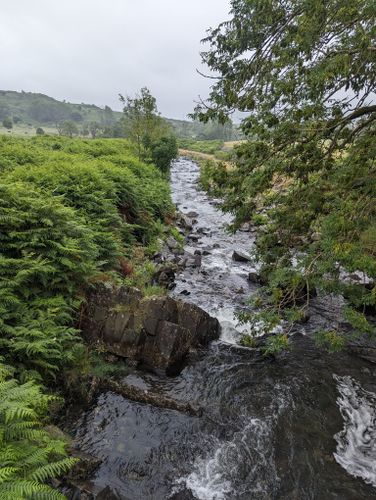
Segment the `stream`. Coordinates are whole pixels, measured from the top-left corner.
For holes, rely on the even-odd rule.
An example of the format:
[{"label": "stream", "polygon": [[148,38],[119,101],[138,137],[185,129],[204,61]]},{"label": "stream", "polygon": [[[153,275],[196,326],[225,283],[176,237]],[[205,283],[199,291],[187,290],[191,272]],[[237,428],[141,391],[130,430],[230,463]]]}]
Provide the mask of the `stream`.
[{"label": "stream", "polygon": [[198,186],[199,167],[188,158],[180,158],[172,165],[171,182],[173,199],[180,211],[191,216],[197,221],[185,250],[192,253],[198,250],[202,253],[202,266],[183,270],[177,278],[172,295],[194,303],[219,319],[222,327],[221,338],[205,349],[192,352],[182,374],[175,377],[161,377],[135,370],[126,377],[126,383],[202,407],[202,416],[195,416],[131,401],[111,392],[101,394],[93,407],[81,414],[74,426],[75,439],[81,449],[101,459],[102,463],[92,479],[93,490],[98,493],[108,486],[114,495],[100,498],[118,498],[128,500],[230,500],[250,499],[343,500],[376,498],[376,366],[344,352],[332,355],[317,349],[310,333],[332,319],[336,305],[328,300],[317,301],[317,309],[306,324],[298,329],[292,339],[292,349],[274,360],[262,356],[257,350],[241,347],[239,341],[244,328],[237,325],[235,312],[243,308],[246,300],[259,286],[246,280],[252,268],[249,263],[233,262],[233,250],[249,252],[254,240],[250,232],[227,233],[224,226],[232,220],[218,208],[218,200],[211,200]]}]

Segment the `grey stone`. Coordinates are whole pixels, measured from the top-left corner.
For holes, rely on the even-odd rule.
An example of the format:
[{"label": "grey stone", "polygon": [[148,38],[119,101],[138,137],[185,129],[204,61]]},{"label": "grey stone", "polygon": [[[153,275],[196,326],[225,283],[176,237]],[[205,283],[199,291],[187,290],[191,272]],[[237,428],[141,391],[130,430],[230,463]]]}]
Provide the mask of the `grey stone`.
[{"label": "grey stone", "polygon": [[179,248],[179,243],[171,236],[169,236],[166,241],[166,243],[169,249],[171,249],[171,250]]},{"label": "grey stone", "polygon": [[251,261],[251,257],[247,254],[246,253],[241,251],[235,250],[233,253],[232,258],[234,261],[239,262],[247,262]]},{"label": "grey stone", "polygon": [[[191,348],[206,344],[219,337],[219,322],[197,306],[168,297],[150,297],[141,299],[140,292],[136,289],[99,286],[88,298],[88,307],[81,326],[84,335],[89,342],[101,342],[107,351],[121,357],[127,358],[127,362],[137,361],[156,371],[164,371],[170,373],[177,373],[182,366],[184,359]],[[195,260],[201,259],[201,255],[192,256]],[[98,307],[101,314],[94,314]],[[94,319],[99,318],[99,323]]]},{"label": "grey stone", "polygon": [[246,222],[247,223],[243,223],[240,227],[239,230],[242,232],[250,232],[251,228],[251,227],[250,223]]}]

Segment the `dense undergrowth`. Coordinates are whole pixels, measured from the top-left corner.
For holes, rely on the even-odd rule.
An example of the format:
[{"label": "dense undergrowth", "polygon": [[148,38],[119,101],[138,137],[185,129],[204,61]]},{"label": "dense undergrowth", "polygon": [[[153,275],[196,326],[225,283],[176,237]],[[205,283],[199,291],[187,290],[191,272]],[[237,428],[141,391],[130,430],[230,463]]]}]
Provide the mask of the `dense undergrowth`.
[{"label": "dense undergrowth", "polygon": [[153,270],[145,257],[155,251],[157,238],[173,213],[167,181],[155,167],[142,163],[135,158],[126,140],[89,140],[48,137],[25,139],[0,137],[0,319],[0,391],[3,397],[0,403],[0,498],[53,498],[52,492],[46,494],[45,480],[65,471],[72,461],[62,458],[65,449],[62,443],[53,441],[40,427],[48,412],[49,397],[41,392],[41,384],[51,391],[57,384],[64,385],[65,373],[73,367],[78,371],[85,358],[86,350],[75,325],[87,288],[100,279],[146,285]]}]

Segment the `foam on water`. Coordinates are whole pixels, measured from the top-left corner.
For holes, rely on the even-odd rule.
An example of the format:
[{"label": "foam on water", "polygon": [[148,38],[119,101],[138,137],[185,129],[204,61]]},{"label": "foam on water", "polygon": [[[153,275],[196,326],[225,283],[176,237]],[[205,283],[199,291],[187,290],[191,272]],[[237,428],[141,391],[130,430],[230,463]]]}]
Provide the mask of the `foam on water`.
[{"label": "foam on water", "polygon": [[[246,491],[241,492],[253,498],[265,498],[270,490],[271,485],[278,480],[269,442],[271,436],[272,422],[268,419],[250,418],[242,429],[236,432],[231,440],[223,442],[218,442],[213,451],[203,458],[196,459],[192,471],[189,475],[178,480],[178,484],[182,484],[191,491],[198,500],[223,500],[234,498],[234,484],[239,484],[239,478],[247,479]],[[244,469],[242,465],[246,460],[249,465]],[[236,494],[240,493],[238,485]]]},{"label": "foam on water", "polygon": [[344,429],[334,436],[337,443],[337,448],[334,456],[336,460],[347,472],[356,477],[362,478],[366,483],[376,487],[376,394],[365,390],[352,378],[348,376],[340,377],[335,375],[334,377],[337,382],[340,395],[337,400],[338,405],[342,416],[344,420]]}]

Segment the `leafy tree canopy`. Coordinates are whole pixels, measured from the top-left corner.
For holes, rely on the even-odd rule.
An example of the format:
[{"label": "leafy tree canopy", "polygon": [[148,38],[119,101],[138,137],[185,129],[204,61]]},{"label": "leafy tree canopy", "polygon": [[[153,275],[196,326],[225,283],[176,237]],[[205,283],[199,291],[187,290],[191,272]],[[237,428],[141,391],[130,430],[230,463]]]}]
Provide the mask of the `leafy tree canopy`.
[{"label": "leafy tree canopy", "polygon": [[[312,288],[343,294],[349,299],[352,309],[347,311],[348,319],[358,331],[368,332],[372,331],[363,314],[376,303],[376,290],[373,280],[376,276],[376,208],[374,203],[376,190],[376,106],[374,102],[376,87],[376,3],[368,0],[232,0],[231,19],[210,31],[206,41],[210,48],[202,54],[203,60],[214,73],[215,82],[208,103],[201,102],[196,108],[195,116],[201,120],[218,119],[224,122],[234,110],[246,112],[241,128],[249,140],[238,149],[237,169],[227,175],[225,207],[236,214],[235,226],[261,212],[267,222],[258,241],[256,256],[263,262],[268,284],[263,303],[267,302],[269,324],[273,326],[280,317],[297,320],[307,306]],[[343,280],[343,272],[360,272],[360,280]]]},{"label": "leafy tree canopy", "polygon": [[136,145],[138,157],[141,158],[149,156],[152,142],[158,139],[169,131],[168,125],[159,114],[155,97],[152,96],[148,88],[143,87],[138,95],[137,94],[134,98],[119,96],[121,101],[124,105],[123,111],[124,115],[123,120],[123,124],[126,136]]}]

